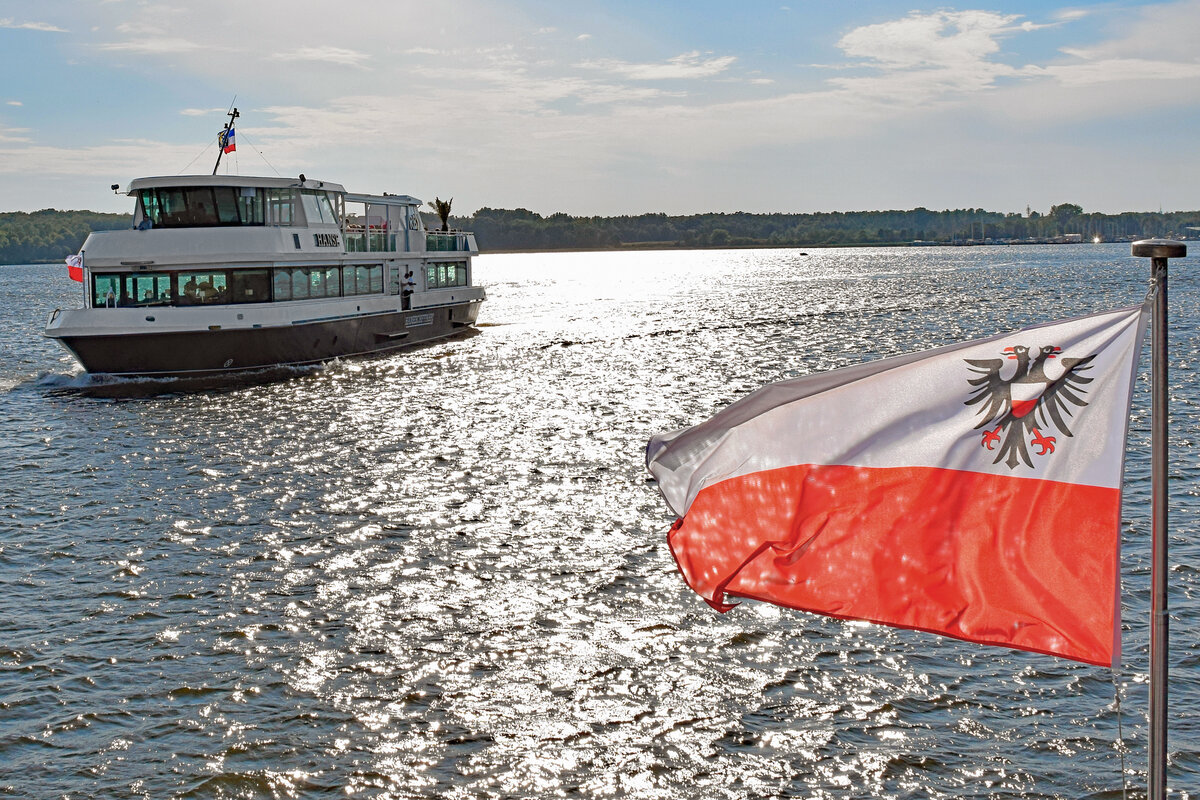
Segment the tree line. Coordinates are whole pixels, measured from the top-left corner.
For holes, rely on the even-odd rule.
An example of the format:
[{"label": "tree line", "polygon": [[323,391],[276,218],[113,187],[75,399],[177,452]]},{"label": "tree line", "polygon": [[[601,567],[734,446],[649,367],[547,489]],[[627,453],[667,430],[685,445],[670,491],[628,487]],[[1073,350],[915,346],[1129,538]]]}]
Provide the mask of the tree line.
[{"label": "tree line", "polygon": [[77,211],[63,211],[46,209],[34,212],[0,212],[0,264],[11,264],[61,261],[79,249],[89,232],[96,230],[109,230],[129,227],[132,223],[132,215]]},{"label": "tree line", "polygon": [[[627,247],[684,247],[891,245],[916,243],[1014,242],[1049,239],[1075,233],[1087,240],[1115,241],[1154,237],[1182,237],[1200,227],[1200,211],[1159,213],[1153,212],[1087,213],[1077,204],[1066,203],[1053,206],[1049,212],[1003,213],[976,208],[936,211],[925,209],[794,214],[737,212],[672,215],[660,213],[614,216],[572,216],[560,212],[546,216],[527,210],[482,208],[468,216],[450,216],[451,226],[474,231],[482,251],[521,250],[603,249]],[[131,215],[46,209],[34,212],[0,212],[0,264],[60,261],[79,250],[89,231],[130,227]],[[431,229],[442,225],[429,219]]]},{"label": "tree line", "polygon": [[481,208],[471,216],[451,217],[453,226],[475,232],[481,250],[540,250],[639,247],[813,246],[910,244],[914,242],[938,243],[1047,240],[1075,233],[1089,241],[1098,238],[1104,241],[1187,235],[1190,227],[1200,228],[1200,211],[1159,213],[1151,212],[1126,212],[1118,214],[1086,213],[1076,204],[1053,205],[1049,213],[1002,213],[976,208],[936,211],[925,209],[794,214],[741,212],[674,215],[655,213],[609,217],[554,214],[545,217],[529,210]]}]

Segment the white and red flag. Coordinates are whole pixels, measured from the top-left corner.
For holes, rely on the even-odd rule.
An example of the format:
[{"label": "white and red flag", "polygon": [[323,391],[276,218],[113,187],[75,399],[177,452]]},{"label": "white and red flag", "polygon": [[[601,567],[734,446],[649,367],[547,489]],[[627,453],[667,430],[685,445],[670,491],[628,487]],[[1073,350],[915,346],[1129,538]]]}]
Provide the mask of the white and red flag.
[{"label": "white and red flag", "polygon": [[687,583],[716,609],[728,611],[727,594],[842,618],[857,619],[1111,666],[1119,656],[1119,528],[1125,439],[1133,382],[1148,313],[1140,306],[1032,327],[1019,331],[785,381],[758,390],[695,427],[652,437],[646,460],[677,520],[668,536],[671,549]]},{"label": "white and red flag", "polygon": [[74,254],[67,257],[65,261],[68,268],[68,274],[70,279],[77,282],[83,282],[83,263],[82,256],[78,254]]}]

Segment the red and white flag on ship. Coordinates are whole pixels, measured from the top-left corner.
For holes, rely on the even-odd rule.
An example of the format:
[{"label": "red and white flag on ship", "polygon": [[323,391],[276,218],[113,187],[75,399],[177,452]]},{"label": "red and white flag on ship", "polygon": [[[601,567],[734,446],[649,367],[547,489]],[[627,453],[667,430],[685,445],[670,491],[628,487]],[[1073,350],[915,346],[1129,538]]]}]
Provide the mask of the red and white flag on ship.
[{"label": "red and white flag on ship", "polygon": [[1142,306],[1073,319],[777,383],[756,391],[695,427],[652,437],[646,460],[677,520],[669,534],[670,548],[687,583],[716,609],[728,611],[727,594],[847,619],[856,619],[1111,666],[1119,657],[1119,531],[1125,435],[1135,372],[1148,313]]},{"label": "red and white flag on ship", "polygon": [[83,264],[82,257],[77,253],[66,258],[65,262],[68,267],[68,275],[71,280],[79,282],[83,282]]}]

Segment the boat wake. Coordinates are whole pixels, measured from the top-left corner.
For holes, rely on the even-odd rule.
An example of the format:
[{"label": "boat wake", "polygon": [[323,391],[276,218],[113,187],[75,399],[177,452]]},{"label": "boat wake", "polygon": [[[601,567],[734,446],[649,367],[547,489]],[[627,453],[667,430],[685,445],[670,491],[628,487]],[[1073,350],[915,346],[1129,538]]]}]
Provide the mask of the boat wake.
[{"label": "boat wake", "polygon": [[43,392],[52,396],[78,396],[109,399],[135,399],[167,395],[233,391],[254,386],[292,379],[323,370],[334,361],[326,364],[315,364],[299,366],[278,366],[243,372],[191,377],[129,377],[83,373],[68,374],[45,372],[9,387],[9,392],[27,389]]}]

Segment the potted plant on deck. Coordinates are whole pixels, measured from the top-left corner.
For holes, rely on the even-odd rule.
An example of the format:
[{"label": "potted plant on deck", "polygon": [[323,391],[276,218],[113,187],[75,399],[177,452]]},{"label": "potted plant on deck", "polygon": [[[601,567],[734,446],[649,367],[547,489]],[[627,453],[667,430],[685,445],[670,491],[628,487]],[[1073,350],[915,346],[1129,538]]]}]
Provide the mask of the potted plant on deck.
[{"label": "potted plant on deck", "polygon": [[449,220],[453,198],[447,201],[442,201],[435,196],[435,200],[426,203],[437,214],[440,219],[442,224],[441,231],[445,232],[449,230]]}]

